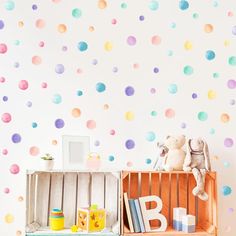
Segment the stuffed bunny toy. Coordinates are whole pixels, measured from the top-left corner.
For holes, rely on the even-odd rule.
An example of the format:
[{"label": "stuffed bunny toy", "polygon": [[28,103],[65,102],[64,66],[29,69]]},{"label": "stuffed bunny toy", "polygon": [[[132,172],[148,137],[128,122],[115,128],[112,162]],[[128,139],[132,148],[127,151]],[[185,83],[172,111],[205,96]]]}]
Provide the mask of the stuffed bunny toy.
[{"label": "stuffed bunny toy", "polygon": [[197,184],[195,188],[192,191],[193,195],[197,196],[202,200],[207,201],[208,199],[208,195],[205,191],[204,189],[206,172],[211,170],[210,158],[209,155],[208,146],[206,142],[200,138],[196,139],[189,139],[187,142],[187,151],[186,156],[183,167],[184,171],[192,171]]},{"label": "stuffed bunny toy", "polygon": [[164,166],[165,164],[168,151],[168,149],[164,144],[164,143],[157,142],[159,143],[157,143],[158,151],[159,151],[157,159],[154,165],[154,170],[162,171],[164,170]]}]

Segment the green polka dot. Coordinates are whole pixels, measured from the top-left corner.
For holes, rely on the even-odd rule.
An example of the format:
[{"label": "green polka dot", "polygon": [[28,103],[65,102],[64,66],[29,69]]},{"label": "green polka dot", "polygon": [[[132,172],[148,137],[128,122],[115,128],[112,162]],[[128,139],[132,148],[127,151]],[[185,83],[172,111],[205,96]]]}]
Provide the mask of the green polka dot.
[{"label": "green polka dot", "polygon": [[229,57],[228,61],[229,65],[234,66],[236,66],[236,56],[232,56],[230,57]]},{"label": "green polka dot", "polygon": [[211,135],[215,134],[215,129],[213,128],[210,129],[210,133]]},{"label": "green polka dot", "polygon": [[208,114],[207,113],[202,111],[203,112],[199,112],[198,115],[198,119],[201,121],[206,121],[208,118]]},{"label": "green polka dot", "polygon": [[151,114],[151,116],[157,116],[157,112],[156,111],[152,111]]},{"label": "green polka dot", "polygon": [[193,68],[190,66],[188,65],[184,67],[183,71],[185,75],[192,75],[193,73]]},{"label": "green polka dot", "polygon": [[199,17],[198,13],[194,13],[193,16],[194,19],[198,19]]},{"label": "green polka dot", "polygon": [[14,45],[18,46],[19,44],[20,46],[20,41],[19,40],[15,40],[14,43]]},{"label": "green polka dot", "polygon": [[215,72],[214,74],[213,72],[213,78],[219,78],[220,74],[219,76],[219,73]]},{"label": "green polka dot", "polygon": [[75,18],[80,18],[82,14],[82,11],[80,9],[76,8],[72,10],[72,16]]},{"label": "green polka dot", "polygon": [[126,3],[122,3],[121,6],[122,9],[126,9],[127,8],[127,4]]}]

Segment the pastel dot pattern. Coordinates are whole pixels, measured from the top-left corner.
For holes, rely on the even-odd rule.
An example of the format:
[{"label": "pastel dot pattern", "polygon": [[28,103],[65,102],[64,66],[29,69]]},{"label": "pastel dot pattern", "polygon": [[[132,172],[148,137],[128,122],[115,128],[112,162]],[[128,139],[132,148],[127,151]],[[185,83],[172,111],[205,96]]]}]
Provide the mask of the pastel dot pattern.
[{"label": "pastel dot pattern", "polygon": [[38,160],[42,153],[50,152],[55,158],[56,166],[61,167],[62,136],[69,134],[90,137],[91,148],[100,153],[102,164],[108,168],[133,169],[151,169],[156,159],[157,150],[156,143],[163,140],[167,135],[182,133],[187,136],[202,137],[208,142],[213,168],[221,175],[220,200],[225,208],[219,215],[220,226],[218,235],[234,236],[236,216],[232,198],[235,199],[235,185],[229,180],[234,174],[236,146],[235,126],[236,84],[236,15],[234,2],[214,0],[210,1],[199,0],[198,4],[189,0],[109,1],[105,0],[89,1],[67,1],[63,0],[29,1],[4,0],[1,5],[0,26],[0,90],[1,96],[0,131],[0,160],[1,172],[4,181],[1,188],[3,210],[0,225],[1,230],[12,235],[23,235],[25,225],[19,226],[17,219],[24,216],[24,210],[14,213],[11,206],[17,206],[26,200],[23,184],[24,170],[28,168],[38,169]]}]

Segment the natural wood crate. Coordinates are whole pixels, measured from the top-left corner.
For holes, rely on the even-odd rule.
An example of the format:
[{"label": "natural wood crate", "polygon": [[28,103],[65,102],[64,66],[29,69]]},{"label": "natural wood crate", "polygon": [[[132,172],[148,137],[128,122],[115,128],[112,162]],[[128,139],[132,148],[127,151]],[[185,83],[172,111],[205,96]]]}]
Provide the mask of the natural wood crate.
[{"label": "natural wood crate", "polygon": [[[109,232],[107,233],[94,233],[91,235],[119,235],[120,231],[120,172],[98,172],[76,171],[52,171],[48,172],[38,171],[27,171],[27,183],[26,204],[27,208],[26,213],[26,223],[29,224],[36,221],[41,225],[40,230],[34,233],[29,233],[26,235],[68,235],[70,230],[59,231],[57,232],[48,230],[50,211],[54,208],[59,208],[63,210],[65,217],[65,228],[69,229],[72,225],[77,224],[78,208],[83,207],[87,207],[93,204],[98,204],[99,208],[105,208],[107,213],[106,220],[106,225]],[[73,233],[73,235],[86,235],[86,233],[81,233]]]},{"label": "natural wood crate", "polygon": [[[205,202],[192,195],[192,190],[196,185],[194,177],[191,172],[175,171],[171,172],[143,171],[122,171],[121,190],[121,197],[122,201],[121,208],[121,233],[124,235],[160,235],[171,236],[176,235],[215,236],[217,235],[217,205],[216,172],[211,172],[207,173],[206,178],[205,189],[209,196],[209,200]],[[161,213],[166,217],[168,224],[168,228],[166,232],[140,233],[131,233],[128,226],[128,222],[125,210],[123,196],[123,192],[127,192],[129,198],[136,198],[149,195],[157,195],[163,200],[163,207]],[[196,217],[197,228],[195,233],[189,234],[183,232],[179,232],[172,229],[173,207],[183,207],[187,209],[187,213],[197,216]],[[151,221],[151,227],[154,228],[158,226],[159,222],[157,221]],[[151,202],[149,209],[153,207]]]}]

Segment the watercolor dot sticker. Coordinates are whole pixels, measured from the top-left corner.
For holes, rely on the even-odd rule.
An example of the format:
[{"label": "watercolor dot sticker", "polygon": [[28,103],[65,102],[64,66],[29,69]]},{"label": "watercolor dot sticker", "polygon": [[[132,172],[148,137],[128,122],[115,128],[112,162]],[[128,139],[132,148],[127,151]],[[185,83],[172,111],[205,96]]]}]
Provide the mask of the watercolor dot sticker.
[{"label": "watercolor dot sticker", "polygon": [[3,54],[7,52],[7,48],[8,49],[6,44],[2,43],[0,43],[0,53]]},{"label": "watercolor dot sticker", "polygon": [[20,134],[16,133],[14,134],[13,134],[11,138],[13,143],[20,143],[21,142],[21,138]]},{"label": "watercolor dot sticker", "polygon": [[233,146],[234,144],[234,142],[232,138],[225,138],[224,142],[224,146],[229,148]]},{"label": "watercolor dot sticker", "polygon": [[227,196],[231,194],[232,190],[231,187],[230,187],[226,185],[227,186],[223,186],[221,190],[221,191],[223,195],[223,196]]},{"label": "watercolor dot sticker", "polygon": [[108,110],[109,109],[109,105],[108,104],[104,104],[103,108],[104,110]]},{"label": "watercolor dot sticker", "polygon": [[81,51],[82,52],[87,50],[88,48],[88,44],[86,42],[82,41],[80,42],[79,42],[77,46],[80,52]]},{"label": "watercolor dot sticker", "polygon": [[15,8],[15,4],[14,1],[9,0],[7,1],[6,1],[4,6],[6,10],[11,11]]},{"label": "watercolor dot sticker", "polygon": [[145,18],[142,14],[140,17],[139,15],[139,20],[142,21],[144,21]]},{"label": "watercolor dot sticker", "polygon": [[236,25],[232,27],[232,34],[235,35],[236,35]]},{"label": "watercolor dot sticker", "polygon": [[63,119],[56,119],[54,123],[56,128],[60,129],[64,127],[65,123]]},{"label": "watercolor dot sticker", "polygon": [[10,189],[6,187],[7,188],[4,188],[3,192],[6,194],[10,193]]},{"label": "watercolor dot sticker", "polygon": [[105,50],[109,52],[110,51],[113,49],[113,46],[111,42],[107,41],[106,43],[105,41],[104,48]]},{"label": "watercolor dot sticker", "polygon": [[146,164],[151,164],[152,162],[153,161],[149,158],[148,158],[145,160]]},{"label": "watercolor dot sticker", "polygon": [[96,88],[97,92],[101,93],[105,91],[106,89],[106,85],[104,83],[100,82],[96,84]]},{"label": "watercolor dot sticker", "polygon": [[151,116],[155,117],[156,115],[157,117],[157,112],[155,111],[151,111]]},{"label": "watercolor dot sticker", "polygon": [[21,80],[18,85],[18,86],[21,90],[25,90],[28,89],[28,81],[24,80]]},{"label": "watercolor dot sticker", "polygon": [[93,65],[97,65],[98,64],[98,60],[97,59],[93,59],[92,62]]},{"label": "watercolor dot sticker", "polygon": [[25,201],[24,200],[23,196],[19,196],[18,199],[19,202]]},{"label": "watercolor dot sticker", "polygon": [[42,88],[47,88],[47,83],[45,82],[44,81],[41,85]]},{"label": "watercolor dot sticker", "polygon": [[110,131],[110,135],[115,135],[116,133],[117,132],[113,129],[111,130]]},{"label": "watercolor dot sticker", "polygon": [[234,211],[234,208],[229,208],[228,211],[231,215]]},{"label": "watercolor dot sticker", "polygon": [[191,50],[193,47],[192,43],[190,41],[186,41],[184,44],[184,48],[187,50]]},{"label": "watercolor dot sticker", "polygon": [[128,7],[127,3],[123,2],[121,5],[121,7],[122,9],[126,9]]},{"label": "watercolor dot sticker", "polygon": [[227,113],[223,113],[220,118],[221,120],[221,122],[226,123],[228,123],[230,121],[230,117]]},{"label": "watercolor dot sticker", "polygon": [[198,113],[198,119],[201,121],[206,121],[208,118],[208,114],[206,112],[202,111]]},{"label": "watercolor dot sticker", "polygon": [[32,146],[31,148],[30,146],[29,152],[31,156],[37,156],[39,153],[40,152],[38,147],[34,146]]},{"label": "watercolor dot sticker", "polygon": [[62,98],[60,94],[54,94],[52,100],[54,104],[60,104],[62,102]]},{"label": "watercolor dot sticker", "polygon": [[57,28],[58,32],[61,33],[65,33],[67,30],[67,28],[65,24],[59,24]]},{"label": "watercolor dot sticker", "polygon": [[198,13],[194,13],[193,15],[193,19],[198,19],[199,18],[199,14]]},{"label": "watercolor dot sticker", "polygon": [[129,111],[125,113],[125,119],[129,121],[130,121],[134,120],[135,116],[133,112]]},{"label": "watercolor dot sticker", "polygon": [[36,65],[40,65],[42,62],[42,61],[41,57],[37,56],[33,56],[32,59],[32,64]]},{"label": "watercolor dot sticker", "polygon": [[125,89],[125,93],[127,96],[131,96],[134,95],[135,90],[134,89],[132,86],[127,86]]},{"label": "watercolor dot sticker", "polygon": [[231,104],[229,105],[235,105],[236,102],[235,99],[230,99],[229,103]]},{"label": "watercolor dot sticker", "polygon": [[161,37],[157,35],[154,35],[153,37],[152,35],[151,42],[153,45],[159,45],[161,42]]},{"label": "watercolor dot sticker", "polygon": [[178,89],[176,84],[170,84],[168,88],[169,93],[173,94],[177,93]]},{"label": "watercolor dot sticker", "polygon": [[179,3],[179,7],[181,10],[185,10],[189,8],[189,4],[188,1],[184,0],[181,0]]},{"label": "watercolor dot sticker", "polygon": [[111,154],[108,158],[108,160],[112,162],[113,161],[115,160],[115,157],[112,155]]},{"label": "watercolor dot sticker", "polygon": [[166,118],[170,118],[168,119],[173,118],[175,117],[175,111],[173,109],[169,108],[170,109],[166,109],[165,114]]},{"label": "watercolor dot sticker", "polygon": [[216,98],[216,92],[212,90],[209,90],[208,93],[208,99],[212,100]]},{"label": "watercolor dot sticker", "polygon": [[219,78],[220,77],[219,73],[215,72],[213,74],[213,78]]},{"label": "watercolor dot sticker", "polygon": [[135,142],[131,139],[130,139],[126,141],[125,144],[126,148],[129,150],[134,148],[135,146]]},{"label": "watercolor dot sticker", "polygon": [[158,1],[154,0],[153,0],[149,2],[149,9],[153,11],[155,11],[159,8],[159,4]]},{"label": "watercolor dot sticker", "polygon": [[193,73],[193,68],[190,66],[188,65],[184,67],[183,71],[185,75],[192,75]]},{"label": "watercolor dot sticker", "polygon": [[4,218],[5,222],[5,223],[10,224],[14,222],[14,216],[11,214],[6,214]]},{"label": "watercolor dot sticker", "polygon": [[72,112],[71,113],[74,118],[77,118],[81,116],[81,110],[78,108],[73,108]]},{"label": "watercolor dot sticker", "polygon": [[96,122],[93,120],[88,120],[86,124],[87,128],[90,129],[95,129],[96,127]]},{"label": "watercolor dot sticker", "polygon": [[7,149],[3,149],[2,152],[3,155],[7,155],[8,154],[8,150]]},{"label": "watercolor dot sticker", "polygon": [[228,80],[227,85],[229,89],[235,89],[236,87],[236,80]]},{"label": "watercolor dot sticker", "polygon": [[58,74],[63,74],[65,70],[64,65],[60,64],[57,64],[55,67],[55,72]]},{"label": "watercolor dot sticker", "polygon": [[5,102],[8,101],[8,97],[7,96],[3,96],[2,100]]},{"label": "watercolor dot sticker", "polygon": [[210,24],[205,24],[204,29],[205,32],[207,33],[211,33],[213,30],[214,29],[212,25]]},{"label": "watercolor dot sticker", "polygon": [[1,118],[4,123],[9,123],[12,119],[12,118],[10,113],[3,113]]},{"label": "watercolor dot sticker", "polygon": [[117,24],[117,20],[113,18],[111,21],[111,22],[113,25]]},{"label": "watercolor dot sticker", "polygon": [[4,83],[6,80],[4,77],[0,77],[0,83]]},{"label": "watercolor dot sticker", "polygon": [[131,46],[134,46],[136,43],[136,38],[133,36],[129,36],[127,39],[127,44]]},{"label": "watercolor dot sticker", "polygon": [[131,168],[133,165],[134,164],[130,161],[128,161],[126,165],[127,165],[127,167]]},{"label": "watercolor dot sticker", "polygon": [[27,107],[32,107],[32,102],[30,101],[29,100],[26,104]]},{"label": "watercolor dot sticker", "polygon": [[146,136],[146,140],[150,142],[153,142],[156,138],[156,136],[154,132],[150,131],[151,132],[147,132]]},{"label": "watercolor dot sticker", "polygon": [[19,68],[20,65],[19,62],[15,62],[14,65],[15,68]]},{"label": "watercolor dot sticker", "polygon": [[159,68],[155,67],[154,67],[153,71],[154,73],[158,73],[159,72]]},{"label": "watercolor dot sticker", "polygon": [[82,96],[83,95],[83,91],[79,90],[77,92],[77,96]]},{"label": "watercolor dot sticker", "polygon": [[36,122],[32,122],[32,128],[37,128],[38,124]]},{"label": "watercolor dot sticker", "polygon": [[100,147],[100,142],[101,141],[97,140],[94,142],[94,146],[98,147],[99,145]]},{"label": "watercolor dot sticker", "polygon": [[236,56],[232,56],[230,57],[229,57],[228,61],[229,65],[234,66],[236,66]]},{"label": "watercolor dot sticker", "polygon": [[10,166],[10,173],[16,175],[14,174],[18,174],[20,171],[20,167],[16,164],[14,164]]},{"label": "watercolor dot sticker", "polygon": [[4,27],[4,21],[2,20],[0,20],[0,29],[1,31]]},{"label": "watercolor dot sticker", "polygon": [[180,126],[183,130],[184,129],[187,127],[186,123],[182,122]]},{"label": "watercolor dot sticker", "polygon": [[226,161],[223,163],[223,164],[225,168],[229,168],[230,167],[230,163]]},{"label": "watercolor dot sticker", "polygon": [[37,8],[38,8],[36,4],[33,4],[32,7],[33,10],[37,10]]},{"label": "watercolor dot sticker", "polygon": [[40,46],[38,47],[44,47],[45,43],[42,41],[40,41],[38,45]]},{"label": "watercolor dot sticker", "polygon": [[82,15],[82,11],[80,9],[76,8],[75,7],[72,11],[72,16],[75,18],[80,18]]},{"label": "watercolor dot sticker", "polygon": [[205,56],[207,60],[213,60],[215,57],[215,52],[211,50],[207,50],[209,51],[206,51]]},{"label": "watercolor dot sticker", "polygon": [[46,24],[44,20],[43,19],[39,19],[37,20],[36,20],[35,24],[38,29],[43,29],[44,28]]},{"label": "watercolor dot sticker", "polygon": [[118,68],[117,67],[113,67],[112,71],[115,73],[118,72]]},{"label": "watercolor dot sticker", "polygon": [[105,9],[107,6],[107,2],[104,0],[99,0],[98,3],[98,7],[101,9]]}]

